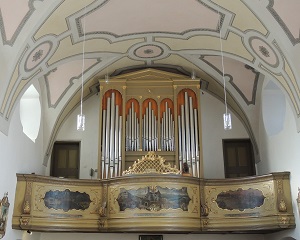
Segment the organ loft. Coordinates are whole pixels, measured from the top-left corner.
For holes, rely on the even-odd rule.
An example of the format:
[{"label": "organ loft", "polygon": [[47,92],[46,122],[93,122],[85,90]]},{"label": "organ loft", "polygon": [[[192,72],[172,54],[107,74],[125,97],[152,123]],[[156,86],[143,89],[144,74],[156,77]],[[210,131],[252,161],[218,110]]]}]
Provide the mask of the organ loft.
[{"label": "organ loft", "polygon": [[[17,183],[12,224],[12,228],[33,231],[68,232],[119,232],[172,233],[216,233],[233,232],[256,233],[277,231],[295,228],[289,177],[289,172],[274,173],[262,176],[219,179],[204,179],[203,170],[200,83],[199,79],[192,79],[178,74],[151,69],[134,72],[128,72],[107,80],[100,80],[99,130],[98,179],[73,179],[43,176],[32,174],[17,174]],[[201,79],[201,85],[205,86],[206,82]]]}]

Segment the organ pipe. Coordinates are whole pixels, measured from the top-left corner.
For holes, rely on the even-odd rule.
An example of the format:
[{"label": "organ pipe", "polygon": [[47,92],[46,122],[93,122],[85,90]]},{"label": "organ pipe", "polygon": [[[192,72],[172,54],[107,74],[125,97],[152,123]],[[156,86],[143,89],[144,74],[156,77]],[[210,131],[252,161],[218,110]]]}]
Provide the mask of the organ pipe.
[{"label": "organ pipe", "polygon": [[193,109],[193,97],[189,96],[187,90],[184,93],[184,102],[180,106],[180,115],[178,115],[178,137],[179,153],[178,151],[179,157],[179,165],[181,170],[183,170],[183,164],[188,164],[190,174],[195,177],[199,177],[200,173],[199,164],[200,159],[199,154],[198,128],[197,109]]},{"label": "organ pipe", "polygon": [[130,108],[127,115],[126,126],[126,150],[129,151],[137,151],[139,148],[139,124],[138,117],[135,110],[134,104],[135,103],[131,102]]},{"label": "organ pipe", "polygon": [[158,138],[157,133],[158,135],[157,126],[157,119],[155,115],[154,111],[152,108],[152,103],[150,100],[145,110],[145,113],[143,117],[143,121],[142,134],[143,144],[142,149],[145,151],[157,151],[158,147]]},{"label": "organ pipe", "polygon": [[165,110],[163,113],[161,124],[161,136],[162,150],[165,151],[174,151],[174,122],[173,117],[171,113],[171,109],[168,105],[168,103],[166,100],[165,105]]},{"label": "organ pipe", "polygon": [[122,116],[120,116],[120,111],[119,107],[116,103],[116,93],[112,92],[110,97],[107,97],[107,101],[106,109],[103,110],[102,127],[102,142],[101,171],[101,175],[102,179],[115,177],[121,175],[121,141],[122,133],[121,135],[122,129]]}]

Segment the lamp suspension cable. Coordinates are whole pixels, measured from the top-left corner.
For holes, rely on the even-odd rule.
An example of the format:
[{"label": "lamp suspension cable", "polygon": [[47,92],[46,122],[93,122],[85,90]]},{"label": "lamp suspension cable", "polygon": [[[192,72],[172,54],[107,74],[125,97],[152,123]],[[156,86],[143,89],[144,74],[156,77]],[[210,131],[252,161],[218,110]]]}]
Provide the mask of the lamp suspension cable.
[{"label": "lamp suspension cable", "polygon": [[84,10],[83,27],[83,38],[82,55],[82,63],[81,86],[81,90],[80,107],[80,114],[77,115],[77,130],[80,131],[84,131],[85,129],[85,116],[83,113],[83,81],[85,65],[85,43],[86,37],[85,30],[85,26],[86,18],[85,20],[86,10],[86,5]]},{"label": "lamp suspension cable", "polygon": [[[224,128],[225,130],[229,130],[232,129],[231,116],[231,115],[229,112],[228,114],[227,99],[226,85],[225,74],[224,62],[223,45],[221,35],[221,16],[219,19],[219,35],[220,45],[221,55],[222,73],[223,85],[224,97],[225,113],[223,114]],[[218,14],[220,14],[219,12],[218,10]]]}]

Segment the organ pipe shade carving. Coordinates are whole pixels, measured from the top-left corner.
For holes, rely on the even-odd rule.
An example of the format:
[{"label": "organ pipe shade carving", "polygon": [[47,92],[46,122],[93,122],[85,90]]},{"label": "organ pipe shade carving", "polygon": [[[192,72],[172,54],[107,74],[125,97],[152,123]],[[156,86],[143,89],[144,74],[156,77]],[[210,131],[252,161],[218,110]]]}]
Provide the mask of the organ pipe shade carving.
[{"label": "organ pipe shade carving", "polygon": [[190,89],[184,89],[179,92],[177,98],[178,106],[178,146],[178,150],[179,162],[180,170],[183,170],[183,165],[186,164],[188,165],[190,174],[195,177],[199,177],[200,170],[199,167],[200,156],[199,155],[199,149],[198,126],[198,120],[197,101],[196,94]]},{"label": "organ pipe shade carving", "polygon": [[155,100],[151,99],[146,99],[143,103],[143,112],[142,121],[143,119],[142,126],[142,147],[143,151],[157,151],[158,149],[158,126],[157,117],[158,113],[157,108],[157,104]]},{"label": "organ pipe shade carving", "polygon": [[139,114],[139,104],[137,100],[135,99],[131,99],[127,102],[126,107],[126,151],[136,151],[140,148],[139,141],[139,131],[140,127]]},{"label": "organ pipe shade carving", "polygon": [[103,95],[102,110],[102,145],[101,168],[101,175],[102,179],[115,177],[121,175],[121,154],[122,150],[121,146],[122,132],[122,97],[120,93],[116,90],[109,90]]}]

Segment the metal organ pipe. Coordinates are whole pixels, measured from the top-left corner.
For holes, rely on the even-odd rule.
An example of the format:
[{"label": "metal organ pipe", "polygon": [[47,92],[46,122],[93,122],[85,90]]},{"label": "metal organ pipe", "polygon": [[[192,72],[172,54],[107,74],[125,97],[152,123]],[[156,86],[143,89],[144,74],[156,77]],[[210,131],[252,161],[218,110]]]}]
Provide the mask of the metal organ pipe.
[{"label": "metal organ pipe", "polygon": [[182,148],[182,159],[183,163],[187,163],[186,152],[186,136],[185,131],[186,133],[185,120],[184,116],[185,112],[184,109],[184,105],[181,105],[181,138],[182,142],[181,140],[182,146],[181,144]]},{"label": "metal organ pipe", "polygon": [[102,171],[101,176],[104,180],[104,178],[110,178],[115,177],[120,175],[121,171],[121,145],[122,117],[119,112],[119,107],[116,103],[116,93],[112,91],[111,97],[107,97],[107,103],[106,110],[103,110],[102,133],[102,155],[101,159],[102,163],[101,162]]},{"label": "metal organ pipe", "polygon": [[152,108],[152,102],[150,101],[149,100],[147,108],[145,109],[145,113],[143,117],[143,123],[142,132],[143,144],[142,149],[145,151],[157,151],[158,147],[158,143],[157,134],[158,134],[157,127],[157,120],[153,109]]},{"label": "metal organ pipe", "polygon": [[184,103],[180,107],[181,113],[178,117],[178,128],[179,160],[180,169],[183,170],[183,164],[185,163],[188,165],[190,173],[195,177],[199,177],[200,173],[199,164],[200,159],[199,156],[199,151],[198,130],[198,126],[197,109],[193,109],[193,98],[188,96],[188,92],[184,92]]},{"label": "metal organ pipe", "polygon": [[103,179],[105,178],[104,173],[105,165],[105,161],[106,145],[106,110],[103,110],[102,117],[102,146],[101,153],[102,151],[101,163],[101,167],[102,169],[101,174],[101,178]]},{"label": "metal organ pipe", "polygon": [[182,140],[181,125],[181,118],[178,114],[178,149],[179,163],[179,167],[181,168],[179,168],[182,172],[183,168],[182,152]]},{"label": "metal organ pipe", "polygon": [[126,123],[126,150],[129,151],[137,151],[139,147],[139,126],[138,117],[135,110],[133,101],[131,104],[131,107],[128,112]]},{"label": "metal organ pipe", "polygon": [[118,157],[118,176],[120,176],[122,171],[122,157],[121,159],[122,153],[122,139],[121,141],[122,137],[122,116],[119,116],[119,126],[118,139],[119,145],[118,143],[119,148],[118,153],[119,154]]},{"label": "metal organ pipe", "polygon": [[166,102],[165,105],[165,110],[163,113],[161,130],[162,134],[161,138],[162,146],[162,150],[165,151],[174,151],[174,122],[173,117],[171,113],[171,109],[168,106],[168,102]]},{"label": "metal organ pipe", "polygon": [[199,150],[198,133],[198,116],[197,109],[194,109],[194,116],[195,122],[194,120],[195,132],[195,146],[196,154],[195,152],[196,158],[196,165],[197,173],[197,177],[200,177],[200,161]]},{"label": "metal organ pipe", "polygon": [[114,142],[115,134],[115,99],[115,95],[116,94],[112,93],[111,108],[111,116],[110,123],[111,121],[110,136],[110,148],[109,152],[110,158],[110,175],[111,179],[113,177],[114,169],[114,164],[115,148],[114,150],[115,144],[115,140]]},{"label": "metal organ pipe", "polygon": [[195,131],[194,122],[194,115],[192,103],[192,99],[193,98],[189,97],[189,111],[190,115],[189,116],[190,122],[190,126],[191,126],[190,130],[191,136],[190,134],[191,144],[191,156],[192,170],[194,176],[196,173],[196,169],[195,152],[195,138],[194,129]]},{"label": "metal organ pipe", "polygon": [[115,126],[115,133],[114,131],[115,139],[114,145],[115,149],[114,154],[114,175],[115,177],[118,176],[118,172],[119,154],[119,122],[119,107],[120,106],[116,105],[116,109]]},{"label": "metal organ pipe", "polygon": [[106,143],[105,158],[105,178],[109,178],[108,176],[109,168],[110,146],[109,147],[110,139],[110,133],[109,135],[110,129],[110,117],[111,109],[110,111],[111,104],[111,100],[109,97],[107,100],[107,104],[106,125],[106,129],[105,133],[106,137],[105,139]]},{"label": "metal organ pipe", "polygon": [[184,105],[185,111],[185,125],[186,131],[185,129],[186,136],[185,134],[186,144],[186,156],[187,162],[190,168],[191,166],[191,157],[190,140],[191,142],[190,135],[190,129],[189,114],[188,99],[188,95],[186,91],[185,93],[185,101]]}]

